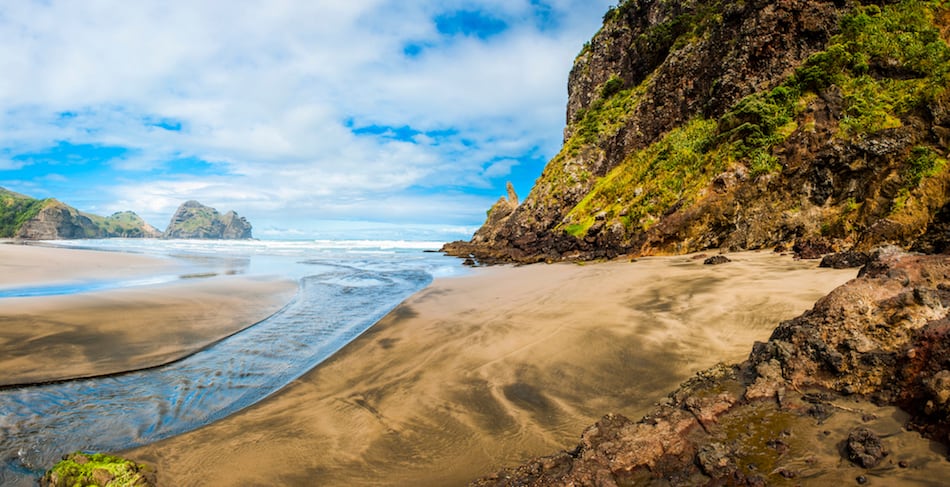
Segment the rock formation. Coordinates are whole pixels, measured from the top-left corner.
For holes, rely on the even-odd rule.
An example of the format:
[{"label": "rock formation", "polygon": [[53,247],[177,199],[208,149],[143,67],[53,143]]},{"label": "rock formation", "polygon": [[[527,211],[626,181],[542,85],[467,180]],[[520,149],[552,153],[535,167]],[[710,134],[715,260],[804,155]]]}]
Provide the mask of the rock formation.
[{"label": "rock formation", "polygon": [[182,204],[172,217],[163,237],[167,239],[248,239],[253,238],[251,224],[244,218],[239,216],[232,210],[222,216],[216,209],[203,205],[197,201],[191,200]]},{"label": "rock formation", "polygon": [[887,243],[931,249],[946,248],[950,183],[947,160],[950,137],[950,10],[941,2],[827,0],[809,1],[625,0],[605,14],[603,26],[577,57],[568,82],[569,97],[563,150],[550,161],[523,204],[493,212],[471,241],[446,245],[445,252],[479,259],[527,262],[612,257],[627,254],[682,253],[716,248],[753,249],[792,244],[801,239],[822,239],[835,249],[857,248],[862,251]]},{"label": "rock formation", "polygon": [[[583,432],[577,449],[538,459],[474,482],[479,486],[636,485],[662,481],[674,485],[767,485],[802,477],[821,485],[823,477],[841,470],[839,462],[821,463],[812,450],[816,440],[843,445],[841,456],[863,468],[872,468],[884,461],[892,462],[884,470],[908,467],[897,452],[889,451],[881,438],[863,424],[877,419],[856,409],[855,399],[869,399],[875,403],[899,406],[911,416],[906,427],[945,444],[950,442],[950,373],[947,361],[950,345],[950,255],[908,255],[893,247],[876,251],[857,278],[835,290],[803,315],[780,324],[767,343],[756,343],[747,361],[735,366],[720,366],[701,372],[637,422],[618,415],[608,415]],[[857,427],[833,434],[826,422],[837,414]]]},{"label": "rock formation", "polygon": [[158,238],[161,233],[132,212],[119,212],[107,217],[103,217],[82,212],[54,199],[39,200],[0,188],[0,237],[41,240],[125,237],[126,238]]},{"label": "rock formation", "polygon": [[[503,217],[492,215],[470,241],[447,244],[444,251],[484,261],[534,262],[723,249],[789,248],[800,258],[816,258],[841,250],[822,264],[837,267],[863,266],[858,278],[832,292],[807,313],[778,325],[767,343],[757,343],[744,363],[701,371],[637,422],[611,413],[584,431],[578,447],[476,480],[478,486],[627,485],[771,485],[802,478],[817,484],[840,483],[844,463],[860,472],[895,475],[910,465],[873,426],[877,419],[860,405],[898,407],[909,415],[904,427],[947,445],[950,435],[950,255],[906,254],[905,249],[933,254],[950,250],[950,45],[950,6],[940,1],[808,1],[624,0],[605,14],[603,27],[577,57],[568,82],[567,123],[562,151],[550,161],[526,200]],[[825,442],[836,459],[823,465],[814,451]],[[849,428],[842,431],[823,426],[836,419]],[[850,478],[861,485],[869,481],[863,473]]]},{"label": "rock formation", "polygon": [[119,457],[102,454],[86,454],[78,451],[64,456],[62,460],[39,480],[38,485],[45,487],[74,486],[96,486],[149,487],[157,485],[154,470],[146,466]]}]

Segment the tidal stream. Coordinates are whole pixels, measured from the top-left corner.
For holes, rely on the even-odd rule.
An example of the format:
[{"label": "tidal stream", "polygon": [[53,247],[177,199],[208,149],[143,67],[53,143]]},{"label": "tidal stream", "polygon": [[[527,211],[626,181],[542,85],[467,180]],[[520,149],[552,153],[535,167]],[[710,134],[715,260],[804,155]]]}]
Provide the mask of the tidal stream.
[{"label": "tidal stream", "polygon": [[431,282],[433,266],[448,265],[434,257],[420,260],[385,252],[376,255],[345,258],[336,254],[308,260],[294,260],[300,289],[296,297],[278,312],[263,321],[189,357],[166,366],[111,376],[0,390],[0,486],[34,485],[36,477],[70,451],[118,451],[187,432],[254,404],[319,364],[374,324],[399,303]]}]

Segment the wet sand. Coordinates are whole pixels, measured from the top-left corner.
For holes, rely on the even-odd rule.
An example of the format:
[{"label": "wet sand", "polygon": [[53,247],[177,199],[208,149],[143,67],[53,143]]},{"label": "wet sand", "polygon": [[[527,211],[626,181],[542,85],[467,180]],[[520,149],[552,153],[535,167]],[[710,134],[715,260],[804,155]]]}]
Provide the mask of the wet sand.
[{"label": "wet sand", "polygon": [[[109,374],[155,366],[182,358],[265,318],[285,305],[296,293],[296,284],[282,279],[223,276],[210,278],[181,280],[166,284],[69,295],[0,299],[0,386],[50,381]],[[0,288],[74,282],[93,279],[124,279],[180,272],[184,268],[170,260],[132,254],[11,245],[0,245]]]},{"label": "wet sand", "polygon": [[22,245],[0,240],[0,289],[38,285],[66,284],[81,280],[102,280],[150,276],[164,272],[174,272],[177,266],[173,261],[154,257],[127,253],[72,249],[55,248],[36,245]]},{"label": "wet sand", "polygon": [[817,299],[856,275],[856,270],[818,269],[815,261],[800,262],[765,252],[730,254],[733,263],[708,267],[690,256],[646,258],[634,263],[567,264],[479,269],[468,277],[441,279],[408,300],[338,354],[281,391],[249,409],[190,433],[124,453],[157,466],[161,485],[463,485],[474,478],[535,456],[575,446],[582,430],[610,411],[637,418],[694,372],[718,363],[743,361],[755,340],[766,340],[777,323],[808,310]]}]

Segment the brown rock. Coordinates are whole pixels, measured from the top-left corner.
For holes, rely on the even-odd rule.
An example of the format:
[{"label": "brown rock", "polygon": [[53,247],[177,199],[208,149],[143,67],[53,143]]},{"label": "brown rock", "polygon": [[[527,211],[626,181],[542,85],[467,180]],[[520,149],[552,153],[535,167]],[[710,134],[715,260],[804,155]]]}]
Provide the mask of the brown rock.
[{"label": "brown rock", "polygon": [[858,427],[851,431],[847,440],[845,448],[846,458],[853,463],[864,468],[872,468],[878,465],[888,453],[879,437],[865,427]]},{"label": "brown rock", "polygon": [[732,261],[729,258],[723,255],[715,255],[717,256],[710,257],[704,260],[704,265],[718,265],[728,263]]}]

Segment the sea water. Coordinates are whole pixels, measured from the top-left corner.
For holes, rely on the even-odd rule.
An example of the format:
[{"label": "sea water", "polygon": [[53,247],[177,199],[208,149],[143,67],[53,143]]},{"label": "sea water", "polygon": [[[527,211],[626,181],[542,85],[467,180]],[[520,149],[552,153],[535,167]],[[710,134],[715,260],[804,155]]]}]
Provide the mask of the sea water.
[{"label": "sea water", "polygon": [[127,280],[82,282],[48,287],[10,288],[0,291],[0,307],[4,296],[33,296],[34,300],[46,295],[83,293],[115,288],[153,286],[183,278],[235,274],[281,276],[297,280],[299,287],[296,297],[273,316],[183,360],[162,367],[112,376],[0,389],[0,486],[30,485],[63,454],[73,451],[115,451],[134,447],[193,430],[258,402],[325,360],[375,323],[404,299],[428,285],[433,278],[464,273],[459,260],[424,251],[438,249],[441,243],[396,241],[219,241],[111,239],[54,242],[62,246],[140,253],[177,259],[188,272],[178,276],[166,275]]}]

